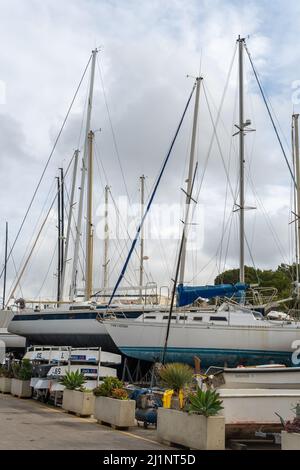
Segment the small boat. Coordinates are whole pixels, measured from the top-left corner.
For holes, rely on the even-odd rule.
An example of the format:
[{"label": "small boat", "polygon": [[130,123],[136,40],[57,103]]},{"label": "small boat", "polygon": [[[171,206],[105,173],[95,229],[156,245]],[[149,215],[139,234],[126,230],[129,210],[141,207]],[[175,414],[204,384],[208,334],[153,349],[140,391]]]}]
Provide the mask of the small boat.
[{"label": "small boat", "polygon": [[50,346],[46,347],[36,346],[27,349],[27,351],[24,358],[33,361],[43,361],[51,363],[65,363],[69,362],[84,363],[96,363],[101,362],[101,364],[121,364],[121,357],[120,355],[104,351],[98,349],[84,348],[75,349],[67,347],[56,347]]},{"label": "small boat", "polygon": [[215,368],[209,368],[205,374],[209,376],[213,369],[214,370],[212,382],[215,387],[219,389],[279,389],[286,390],[295,389],[300,390],[300,367],[286,367],[280,364],[271,364],[269,365],[265,365],[253,367],[221,368],[219,370]]},{"label": "small boat", "polygon": [[77,370],[86,377],[96,379],[98,375],[100,378],[107,377],[117,377],[117,373],[116,369],[109,367],[101,366],[99,367],[86,364],[84,365],[73,364],[69,366],[67,365],[58,366],[58,365],[51,367],[47,375],[48,378],[59,378],[64,376],[68,372],[76,372]]},{"label": "small boat", "polygon": [[289,419],[293,414],[292,408],[300,399],[300,390],[291,390],[279,389],[275,390],[265,389],[220,389],[220,396],[223,402],[223,407],[222,414],[225,418],[226,428],[226,433],[232,427],[238,430],[239,436],[244,425],[246,430],[252,429],[257,431],[262,429],[263,426],[268,425],[277,426],[277,433],[281,428],[281,424],[278,415]]}]

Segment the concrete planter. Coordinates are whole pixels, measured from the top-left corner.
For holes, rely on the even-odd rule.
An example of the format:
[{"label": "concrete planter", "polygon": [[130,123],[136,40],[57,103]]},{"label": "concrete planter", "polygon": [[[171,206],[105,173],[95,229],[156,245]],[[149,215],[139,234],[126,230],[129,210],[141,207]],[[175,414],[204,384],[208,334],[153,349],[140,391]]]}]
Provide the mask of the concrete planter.
[{"label": "concrete planter", "polygon": [[0,392],[3,393],[11,393],[11,378],[4,377],[0,377]]},{"label": "concrete planter", "polygon": [[67,411],[74,413],[81,416],[92,416],[94,409],[95,398],[92,392],[84,392],[73,390],[64,389],[63,396],[62,408]]},{"label": "concrete planter", "polygon": [[32,394],[32,391],[30,385],[30,380],[26,381],[21,380],[13,378],[11,381],[11,394],[20,398],[30,398]]},{"label": "concrete planter", "polygon": [[119,428],[127,428],[135,425],[135,400],[122,400],[106,397],[96,397],[95,401],[95,405],[94,416],[100,424],[102,423],[109,424],[114,427]]},{"label": "concrete planter", "polygon": [[157,427],[157,433],[159,441],[169,444],[178,444],[191,449],[206,450],[225,450],[225,420],[223,416],[216,416],[208,417],[170,409],[164,408],[158,408]]},{"label": "concrete planter", "polygon": [[300,450],[300,433],[289,433],[285,431],[281,431],[281,449],[284,450]]}]

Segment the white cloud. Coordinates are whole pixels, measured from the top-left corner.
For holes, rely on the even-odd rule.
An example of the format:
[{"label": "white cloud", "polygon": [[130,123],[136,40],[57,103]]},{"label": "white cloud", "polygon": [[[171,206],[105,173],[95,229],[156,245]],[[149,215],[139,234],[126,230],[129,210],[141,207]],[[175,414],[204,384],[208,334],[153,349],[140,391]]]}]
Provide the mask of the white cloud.
[{"label": "white cloud", "polygon": [[[1,79],[6,84],[6,103],[0,104],[1,142],[0,154],[1,168],[1,225],[9,218],[11,238],[16,233],[92,48],[101,46],[100,59],[109,107],[129,193],[133,201],[138,199],[138,177],[143,173],[148,176],[147,185],[151,187],[170,142],[192,84],[186,74],[197,75],[201,58],[201,71],[214,102],[219,105],[237,35],[250,36],[249,47],[283,131],[288,138],[292,108],[291,97],[291,83],[299,78],[297,68],[299,54],[295,45],[299,12],[298,2],[290,1],[288,9],[284,2],[246,1],[184,1],[175,0],[136,1],[99,1],[77,0],[73,1],[1,0],[0,39],[2,46],[0,53]],[[247,81],[246,111],[256,129],[256,134],[247,137],[248,163],[251,159],[251,173],[258,194],[268,210],[285,252],[289,256],[288,226],[290,207],[289,175],[253,80],[249,74]],[[226,180],[218,149],[214,144],[199,202],[205,207],[204,247],[188,259],[188,279],[200,271],[217,249],[221,236]],[[87,88],[86,79],[46,176],[30,219],[14,254],[19,263],[59,165],[66,165],[78,143]],[[113,143],[99,76],[97,69],[93,127],[103,129],[96,135],[98,152],[114,196],[124,195],[125,190]],[[175,148],[174,156],[163,179],[157,201],[178,202],[186,171],[191,120],[190,113]],[[253,249],[256,265],[274,267],[283,260],[260,212],[256,210]],[[148,245],[149,260],[147,266],[159,283],[168,284],[171,278],[176,245],[162,242],[159,247]],[[237,117],[234,108],[237,72],[235,65],[222,115],[226,133],[220,126],[219,133],[226,162],[229,154],[231,128]],[[202,170],[212,130],[204,98],[202,94],[199,129],[199,174]],[[106,178],[100,165],[96,170],[96,205],[101,202]],[[40,278],[32,267],[28,273],[27,287],[32,295],[37,291]],[[227,266],[237,265],[236,236],[232,236]],[[194,280],[204,282],[213,281],[213,262]],[[95,248],[96,276],[100,280],[102,247]],[[236,185],[237,154],[232,154],[231,174],[232,186]],[[40,248],[42,272],[47,272],[48,254]],[[249,220],[248,235],[252,240],[254,215],[247,212],[245,220]],[[256,205],[248,180],[247,187],[247,203]],[[48,253],[54,250],[55,236],[54,232],[48,241]],[[232,203],[231,195],[228,200],[227,217]],[[161,255],[156,259],[158,249]],[[215,116],[216,110],[211,104]]]}]

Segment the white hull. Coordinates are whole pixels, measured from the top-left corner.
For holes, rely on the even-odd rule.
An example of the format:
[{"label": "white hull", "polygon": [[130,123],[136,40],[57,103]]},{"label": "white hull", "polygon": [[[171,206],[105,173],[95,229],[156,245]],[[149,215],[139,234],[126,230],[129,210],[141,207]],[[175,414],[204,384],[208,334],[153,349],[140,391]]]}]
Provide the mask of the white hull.
[{"label": "white hull", "polygon": [[21,349],[25,348],[26,344],[26,340],[24,337],[14,334],[9,333],[7,329],[5,328],[0,328],[0,342],[4,342],[6,350],[8,349],[13,350]]},{"label": "white hull", "polygon": [[[217,365],[224,366],[224,362],[229,366],[234,366],[238,364],[251,365],[262,364],[271,362],[282,363],[289,365],[296,365],[292,360],[294,341],[300,340],[300,325],[295,326],[289,325],[277,325],[262,321],[258,321],[257,326],[241,325],[227,325],[187,323],[183,324],[172,322],[170,332],[166,360],[171,361],[176,361],[192,363],[195,355],[200,357],[202,366]],[[159,322],[107,320],[104,323],[109,334],[122,353],[132,357],[153,361],[161,360],[166,334],[167,324]]]},{"label": "white hull", "polygon": [[[294,389],[300,390],[300,368],[297,367],[293,368],[271,368],[261,369],[257,368],[233,369],[224,369],[224,371],[221,375],[224,382],[216,387],[219,389]],[[219,378],[217,375],[217,381]]]}]

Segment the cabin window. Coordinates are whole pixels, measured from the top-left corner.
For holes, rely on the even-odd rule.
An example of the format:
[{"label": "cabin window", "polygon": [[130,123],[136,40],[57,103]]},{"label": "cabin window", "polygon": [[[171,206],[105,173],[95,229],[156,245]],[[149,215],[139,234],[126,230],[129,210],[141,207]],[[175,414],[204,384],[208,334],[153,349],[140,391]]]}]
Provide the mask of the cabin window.
[{"label": "cabin window", "polygon": [[197,316],[192,318],[194,319],[192,320],[197,321],[202,321],[202,317]]},{"label": "cabin window", "polygon": [[91,307],[89,306],[71,306],[70,305],[69,310],[91,310]]},{"label": "cabin window", "polygon": [[[168,320],[169,318],[169,316],[163,316],[163,320]],[[176,316],[171,316],[171,320],[176,320]]]},{"label": "cabin window", "polygon": [[182,320],[186,320],[187,318],[187,316],[180,316],[179,319]]},{"label": "cabin window", "polygon": [[211,316],[210,319],[210,321],[227,321],[227,318],[226,317],[216,316]]},{"label": "cabin window", "polygon": [[145,319],[156,319],[156,317],[154,316],[146,316]]}]

